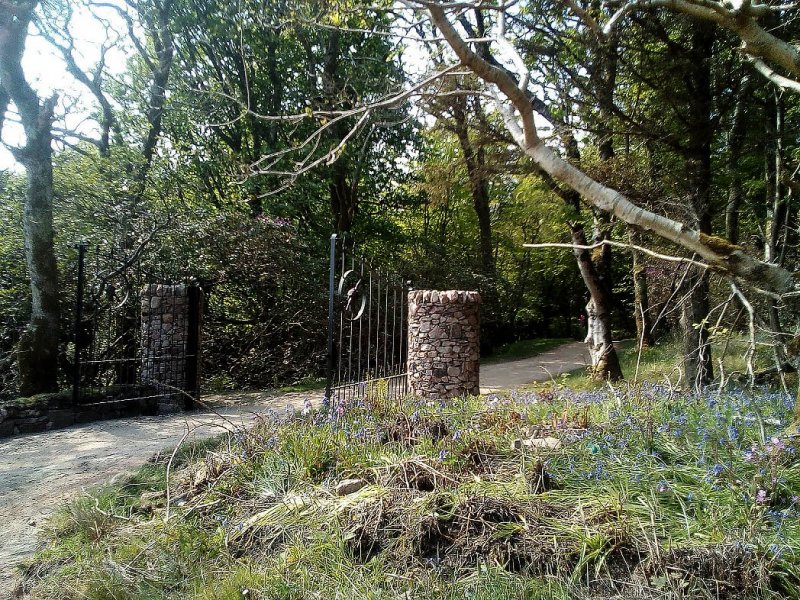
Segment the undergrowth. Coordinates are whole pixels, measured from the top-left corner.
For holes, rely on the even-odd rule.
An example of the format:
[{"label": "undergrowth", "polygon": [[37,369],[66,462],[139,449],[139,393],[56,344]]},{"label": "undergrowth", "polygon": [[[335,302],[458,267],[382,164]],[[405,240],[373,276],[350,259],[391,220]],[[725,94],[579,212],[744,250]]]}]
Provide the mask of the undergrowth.
[{"label": "undergrowth", "polygon": [[800,466],[788,424],[794,401],[784,393],[731,391],[689,396],[655,384],[578,392],[555,384],[534,392],[437,402],[409,399],[393,403],[380,396],[362,402],[260,417],[247,429],[195,448],[159,455],[126,481],[96,491],[66,506],[53,521],[42,549],[26,569],[22,591],[32,598],[132,599],[137,598],[422,598],[774,598],[800,595]]}]

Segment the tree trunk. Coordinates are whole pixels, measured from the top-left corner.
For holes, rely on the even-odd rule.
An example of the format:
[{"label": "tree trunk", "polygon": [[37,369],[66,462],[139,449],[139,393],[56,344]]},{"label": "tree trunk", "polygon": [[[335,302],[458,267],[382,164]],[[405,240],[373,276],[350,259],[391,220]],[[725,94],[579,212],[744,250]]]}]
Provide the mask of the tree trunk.
[{"label": "tree trunk", "polygon": [[728,202],[726,208],[726,236],[731,244],[738,244],[739,238],[739,213],[744,195],[739,162],[742,154],[747,122],[746,117],[746,105],[751,87],[749,78],[745,78],[742,82],[738,93],[728,140],[729,151],[728,160],[728,171],[731,181],[728,196]]},{"label": "tree trunk", "polygon": [[27,181],[23,221],[26,261],[31,282],[31,317],[29,326],[20,339],[18,359],[20,379],[20,393],[24,396],[58,390],[59,305],[57,268],[54,250],[54,240],[52,202],[53,195],[52,182],[51,137],[52,103],[47,103],[42,108],[39,121],[33,128],[26,127],[27,144],[24,149],[22,161],[26,171]]},{"label": "tree trunk", "polygon": [[684,378],[687,385],[690,389],[698,390],[709,384],[713,379],[713,367],[709,337],[709,332],[706,321],[709,310],[709,287],[708,274],[693,265],[688,267],[688,272],[684,280],[685,297],[681,306],[681,314],[680,321],[683,332],[684,346]]},{"label": "tree trunk", "polygon": [[[784,168],[783,143],[785,108],[781,97],[777,92],[767,102],[767,139],[775,140],[767,149],[766,163],[767,167],[767,196],[766,200],[768,217],[766,227],[767,236],[764,247],[764,261],[782,265],[783,251],[786,245],[781,243],[786,228],[789,211],[788,198],[783,180]],[[782,328],[776,299],[768,298],[769,327],[774,337],[774,349],[776,363],[781,370],[786,363],[787,357],[783,345],[786,340]]]},{"label": "tree trunk", "polygon": [[332,213],[334,221],[334,226],[337,233],[346,233],[352,228],[357,208],[357,196],[348,176],[349,166],[345,158],[340,158],[331,167],[329,186],[329,193]]},{"label": "tree trunk", "polygon": [[634,313],[637,335],[637,344],[639,349],[650,347],[654,344],[652,329],[653,323],[649,308],[649,300],[646,271],[642,261],[641,253],[637,250],[633,250],[633,262],[634,304]]},{"label": "tree trunk", "polygon": [[[493,278],[495,274],[495,269],[491,225],[489,183],[486,172],[485,153],[482,146],[475,147],[470,139],[467,121],[467,113],[466,100],[464,96],[455,96],[452,100],[452,111],[454,122],[454,129],[461,148],[467,173],[472,200],[478,223],[479,235],[479,243],[482,269],[487,276]],[[478,103],[476,110],[482,110]]]},{"label": "tree trunk", "polygon": [[[691,66],[688,83],[690,101],[689,114],[688,141],[685,153],[686,174],[689,185],[689,198],[690,218],[699,232],[711,236],[711,191],[712,183],[711,160],[711,143],[714,135],[712,119],[711,65],[715,32],[713,24],[701,23],[693,27],[690,52]],[[681,320],[684,336],[684,371],[687,384],[698,390],[713,380],[713,366],[707,321],[709,310],[709,275],[695,266],[690,266],[685,280],[684,291],[685,297],[681,307]]]},{"label": "tree trunk", "polygon": [[[350,160],[346,150],[332,163],[329,175],[329,195],[334,229],[339,233],[345,233],[351,229],[358,210],[358,178],[350,176]],[[334,29],[329,32],[323,60],[322,85],[322,105],[328,110],[341,110],[349,108],[344,87],[339,70],[339,62],[341,35],[339,30]],[[348,134],[351,124],[345,118],[332,126],[331,131],[334,141],[341,141]]]},{"label": "tree trunk", "polygon": [[[592,364],[592,375],[595,379],[616,381],[624,378],[621,369],[611,333],[610,309],[612,304],[611,288],[602,278],[597,270],[597,265],[602,265],[602,248],[599,249],[597,262],[589,250],[576,248],[574,252],[582,278],[590,295],[591,301],[586,307],[587,313],[587,334],[585,340],[589,347]],[[580,196],[577,191],[562,189],[546,171],[542,177],[553,192],[559,195],[564,201],[577,215],[580,209]],[[588,246],[582,224],[576,222],[569,224],[572,236],[572,243],[576,246]],[[577,144],[569,143],[573,140],[567,140],[568,156],[574,161],[579,162],[580,156]]]},{"label": "tree trunk", "polygon": [[[581,275],[590,293],[591,298],[586,307],[587,313],[587,336],[585,340],[588,345],[592,362],[592,377],[598,380],[609,380],[613,382],[623,379],[622,371],[613,341],[612,333],[610,327],[610,315],[611,297],[599,276],[592,260],[591,254],[588,250],[575,248],[575,254]],[[582,224],[576,223],[571,225],[573,245],[578,246],[587,246],[587,243]]]},{"label": "tree trunk", "polygon": [[18,348],[18,363],[21,394],[27,395],[58,390],[59,292],[57,267],[54,250],[51,127],[56,97],[42,102],[26,80],[21,65],[28,28],[37,2],[24,5],[14,5],[0,13],[0,86],[17,107],[25,134],[25,147],[12,150],[26,170],[27,182],[23,214],[23,224],[26,262],[30,279],[31,295],[31,316],[29,326],[21,337]]},{"label": "tree trunk", "polygon": [[[592,297],[587,306],[587,336],[595,378],[615,381],[623,378],[611,332],[611,309],[613,305],[612,260],[612,247],[604,242],[611,239],[611,219],[609,214],[593,209],[593,243],[601,245],[591,252],[593,273],[587,272],[579,255],[579,267]],[[616,84],[618,59],[616,49],[616,34],[604,39],[598,39],[593,45],[594,61],[592,77],[598,100],[599,107],[597,123],[598,135],[596,142],[601,163],[608,164],[615,158],[613,130],[611,126],[614,92]],[[582,229],[577,237],[585,238]],[[573,228],[573,241],[577,236]]]}]

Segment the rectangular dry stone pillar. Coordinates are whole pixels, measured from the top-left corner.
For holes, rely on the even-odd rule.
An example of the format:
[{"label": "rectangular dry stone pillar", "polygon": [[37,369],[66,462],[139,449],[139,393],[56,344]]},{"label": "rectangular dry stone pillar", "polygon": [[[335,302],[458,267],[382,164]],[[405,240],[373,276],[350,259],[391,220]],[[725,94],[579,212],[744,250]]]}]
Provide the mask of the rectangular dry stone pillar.
[{"label": "rectangular dry stone pillar", "polygon": [[479,325],[480,294],[475,291],[449,291],[415,290],[408,294],[408,375],[410,389],[413,395],[434,399],[449,398],[480,394],[479,377]]},{"label": "rectangular dry stone pillar", "polygon": [[158,405],[160,413],[176,412],[191,407],[199,389],[198,372],[200,349],[200,327],[203,293],[199,288],[193,286],[152,284],[144,288],[141,293],[142,353],[141,383],[155,389],[159,396]]}]

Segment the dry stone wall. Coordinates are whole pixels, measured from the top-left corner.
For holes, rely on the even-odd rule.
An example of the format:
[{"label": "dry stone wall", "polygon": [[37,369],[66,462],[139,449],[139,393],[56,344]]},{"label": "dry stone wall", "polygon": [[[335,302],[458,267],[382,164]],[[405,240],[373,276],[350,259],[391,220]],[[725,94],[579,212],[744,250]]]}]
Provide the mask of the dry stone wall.
[{"label": "dry stone wall", "polygon": [[417,396],[435,399],[449,398],[480,394],[479,374],[480,324],[479,312],[481,299],[477,291],[455,291],[415,290],[408,293],[408,376],[411,393]]}]

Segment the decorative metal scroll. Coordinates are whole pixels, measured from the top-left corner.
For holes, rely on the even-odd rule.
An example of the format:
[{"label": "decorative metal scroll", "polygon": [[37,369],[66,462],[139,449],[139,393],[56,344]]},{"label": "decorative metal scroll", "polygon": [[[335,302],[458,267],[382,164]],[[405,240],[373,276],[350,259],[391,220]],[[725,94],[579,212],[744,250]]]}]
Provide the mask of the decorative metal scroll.
[{"label": "decorative metal scroll", "polygon": [[335,401],[359,399],[372,395],[384,395],[389,398],[401,397],[407,393],[406,361],[407,351],[407,289],[401,277],[385,269],[373,267],[365,258],[356,255],[345,247],[344,241],[333,234],[330,241],[329,317],[328,328],[328,366],[326,396]]}]

